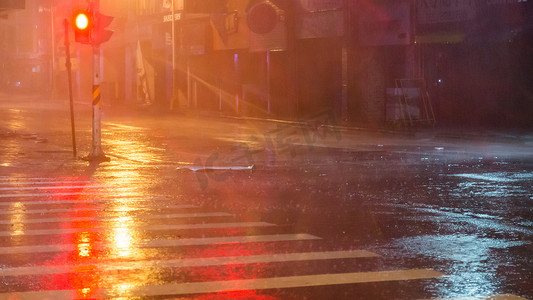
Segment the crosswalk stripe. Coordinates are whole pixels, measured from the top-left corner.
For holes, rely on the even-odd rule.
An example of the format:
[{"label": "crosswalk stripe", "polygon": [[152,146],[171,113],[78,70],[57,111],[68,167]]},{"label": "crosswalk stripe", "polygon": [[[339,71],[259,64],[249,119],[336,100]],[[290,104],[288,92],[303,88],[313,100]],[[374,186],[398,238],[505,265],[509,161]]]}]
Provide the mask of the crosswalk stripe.
[{"label": "crosswalk stripe", "polygon": [[342,259],[379,257],[379,255],[369,251],[363,250],[349,250],[347,251],[313,252],[293,253],[273,254],[242,256],[232,256],[197,258],[186,258],[167,260],[152,260],[129,262],[117,262],[113,263],[62,265],[38,266],[27,267],[5,268],[0,270],[0,276],[19,276],[36,275],[59,274],[72,272],[89,267],[93,267],[100,272],[147,269],[156,268],[178,268],[195,267],[218,266],[240,264],[269,263],[279,262],[302,261],[321,260]]},{"label": "crosswalk stripe", "polygon": [[3,180],[5,181],[0,181],[0,185],[20,186],[29,185],[36,185],[55,184],[85,184],[92,183],[92,181],[7,181]]},{"label": "crosswalk stripe", "polygon": [[[99,217],[95,216],[96,217],[76,217],[54,218],[45,218],[25,219],[18,223],[24,224],[47,223],[76,222],[74,221],[104,221],[113,220],[117,218],[116,216],[103,216]],[[212,213],[188,213],[170,214],[156,215],[152,214],[148,215],[136,215],[135,218],[140,219],[159,219],[182,218],[190,218],[213,217],[229,217],[234,215],[222,212],[214,212]],[[0,220],[0,224],[14,224],[14,220]]]},{"label": "crosswalk stripe", "polygon": [[[88,203],[111,202],[120,202],[120,200],[104,199],[80,199],[76,200],[61,200],[39,201],[21,201],[3,202],[5,201],[0,202],[0,206],[7,206],[22,205],[26,206],[35,205],[39,205],[62,204],[77,204],[82,203],[86,204]],[[145,201],[146,200],[142,200],[136,199],[135,202]]]},{"label": "crosswalk stripe", "polygon": [[[139,196],[114,196],[113,198],[107,199],[86,199],[64,200],[56,200],[30,201],[26,200],[10,201],[0,201],[0,206],[11,206],[15,204],[20,205],[20,204],[27,205],[39,205],[58,204],[89,203],[110,202],[114,202],[114,203],[127,201],[130,202],[160,201],[168,201],[169,199],[150,198],[146,199],[145,197]],[[77,195],[85,194],[87,193],[76,193]],[[44,194],[48,196],[58,194]]]},{"label": "crosswalk stripe", "polygon": [[[67,193],[38,193],[10,194],[0,194],[0,198],[11,198],[28,197],[32,197],[53,196],[69,196],[84,195],[88,193],[84,192],[69,192]],[[92,194],[96,194],[96,191],[91,191]]]},{"label": "crosswalk stripe", "polygon": [[41,186],[19,187],[0,187],[0,191],[24,190],[49,190],[68,189],[83,189],[88,188],[86,189],[93,188],[105,188],[105,186],[99,185],[71,185],[69,186]]},{"label": "crosswalk stripe", "polygon": [[[275,289],[334,285],[436,278],[445,275],[432,269],[404,270],[311,275],[203,282],[169,283],[161,282],[161,285],[128,284],[127,290],[122,289],[119,295],[115,286],[86,287],[81,290],[59,290],[0,293],[0,299],[67,299],[76,298],[81,295],[99,298],[134,296],[153,296],[198,294],[250,290]],[[93,262],[59,265],[43,265],[7,268],[0,268],[0,276],[31,276],[76,273],[89,268],[98,272],[105,272],[175,268],[219,266],[239,264],[272,263],[379,257],[381,255],[365,250],[261,254],[244,256],[208,257],[155,260]],[[99,190],[107,187],[88,181],[31,181],[27,178],[17,181],[0,178],[0,192],[6,191],[17,194],[0,194],[0,198],[12,202],[0,202],[0,215],[65,213],[72,212],[74,208],[28,209],[27,205],[41,205],[64,204],[108,202],[112,199],[77,200],[73,197],[60,201],[49,197],[87,195],[82,189],[88,189],[92,195],[108,195]],[[131,248],[155,248],[231,244],[294,241],[317,240],[322,238],[309,234],[299,233],[297,234],[279,234],[149,240],[134,242]],[[103,241],[91,243],[0,247],[0,255],[70,252],[79,250],[84,246],[88,246],[92,250],[111,250],[114,246],[112,242]],[[258,227],[277,226],[266,222],[228,222],[224,223],[214,223],[136,226],[135,229],[147,231]],[[90,227],[84,228],[34,229],[19,231],[0,231],[0,237],[72,234],[82,232],[102,232],[123,226],[106,223],[97,223]],[[117,216],[102,216],[91,217],[21,218],[14,223],[21,224],[56,223],[82,221],[116,221]],[[213,217],[233,217],[230,213],[214,212],[212,213],[181,213],[158,215],[130,215],[137,219],[159,219]],[[127,211],[90,207],[75,211],[101,211],[107,213],[138,213],[144,210],[153,211],[160,207],[137,206]],[[164,209],[198,208],[192,205],[162,205]],[[40,201],[36,199],[26,199],[32,201],[19,201],[23,198],[44,197],[53,201]],[[13,220],[0,220],[0,224],[13,224]],[[489,298],[492,299],[523,299],[522,298]],[[147,200],[137,199],[136,204]],[[71,189],[62,193],[55,191]]]},{"label": "crosswalk stripe", "polygon": [[[89,178],[79,178],[79,180],[72,178],[66,178],[68,177],[63,178],[59,177],[59,178],[34,177],[13,177],[5,176],[0,178],[0,184],[11,183],[19,184],[32,183],[34,182],[39,183],[82,183],[93,182],[86,179]],[[135,179],[140,182],[140,177]]]},{"label": "crosswalk stripe", "polygon": [[[243,243],[266,242],[292,241],[297,240],[312,240],[321,239],[321,238],[308,234],[276,234],[272,235],[260,235],[242,236],[222,237],[200,238],[172,239],[146,241],[135,244],[138,248],[149,248],[170,247],[206,245],[224,244],[231,243]],[[77,245],[71,244],[56,244],[54,245],[40,245],[24,246],[0,247],[0,255],[7,254],[36,253],[69,252],[77,250]],[[106,249],[110,245],[107,243],[94,243],[91,249]]]},{"label": "crosswalk stripe", "polygon": [[[135,227],[136,230],[156,231],[175,230],[200,229],[234,228],[253,227],[265,227],[276,226],[275,224],[264,222],[237,222],[233,223],[211,223],[193,224],[171,225],[152,225]],[[98,232],[111,230],[115,228],[123,228],[120,226],[94,226],[90,228],[80,228],[58,229],[27,230],[25,230],[19,233],[11,231],[0,231],[0,236],[5,236],[22,235],[26,236],[45,235],[50,235],[69,234],[88,231],[91,232]]]},{"label": "crosswalk stripe", "polygon": [[[235,291],[290,288],[350,284],[428,279],[432,279],[444,276],[444,274],[430,269],[414,269],[412,270],[404,270],[350,273],[324,274],[283,277],[249,279],[237,280],[202,282],[181,283],[171,284],[139,286],[130,288],[127,292],[122,291],[120,295],[112,288],[103,288],[92,290],[86,290],[90,298],[106,298],[132,296],[139,296],[150,297],[166,295],[176,295],[199,294]],[[16,299],[70,299],[79,297],[81,291],[77,290],[55,290],[53,291],[40,291],[0,294],[0,298],[8,299],[12,297]]]},{"label": "crosswalk stripe", "polygon": [[16,182],[20,180],[30,181],[45,180],[45,181],[50,180],[55,180],[57,179],[42,177],[33,177],[29,178],[25,177],[16,177],[6,176],[2,176],[1,178],[0,176],[0,181],[12,181]]},{"label": "crosswalk stripe", "polygon": [[0,211],[0,215],[8,215],[21,213],[28,214],[40,214],[53,213],[70,212],[74,211],[78,212],[91,211],[118,212],[124,212],[137,211],[150,210],[173,209],[183,209],[196,208],[192,205],[169,205],[158,207],[138,206],[134,208],[129,207],[125,209],[124,208],[120,209],[120,208],[115,209],[111,208],[106,208],[104,209],[100,207],[96,208],[87,208],[79,209],[71,208],[49,209],[45,209],[33,210],[21,208],[13,208],[6,210]]}]

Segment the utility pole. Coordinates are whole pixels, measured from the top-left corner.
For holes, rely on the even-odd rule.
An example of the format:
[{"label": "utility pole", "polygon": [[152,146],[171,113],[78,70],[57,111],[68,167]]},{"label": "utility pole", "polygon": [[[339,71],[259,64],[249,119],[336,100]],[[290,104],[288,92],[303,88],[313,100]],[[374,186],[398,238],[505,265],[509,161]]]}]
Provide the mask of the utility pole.
[{"label": "utility pole", "polygon": [[171,27],[172,25],[171,34],[172,36],[171,41],[172,45],[171,49],[172,53],[172,94],[170,104],[170,110],[172,111],[174,108],[174,103],[176,99],[177,94],[176,91],[176,63],[175,42],[175,4],[174,6],[175,0],[172,0],[171,3]]},{"label": "utility pole", "polygon": [[[55,44],[55,37],[54,18],[53,7],[53,3],[51,0],[50,5],[50,33],[51,45],[50,49],[51,53],[50,70],[49,74],[50,74],[50,96],[51,100],[55,95],[54,94],[56,89],[55,88],[56,83],[55,76],[56,57]],[[68,35],[68,20],[67,22],[67,26],[65,27],[66,35]]]},{"label": "utility pole", "polygon": [[64,38],[64,42],[66,54],[66,62],[65,66],[66,66],[68,82],[69,94],[70,111],[71,127],[72,138],[73,156],[76,157],[77,155],[76,144],[75,127],[73,107],[73,94],[72,89],[71,66],[70,49],[70,45],[68,27],[69,25],[68,20],[64,19],[64,29],[65,33]]}]

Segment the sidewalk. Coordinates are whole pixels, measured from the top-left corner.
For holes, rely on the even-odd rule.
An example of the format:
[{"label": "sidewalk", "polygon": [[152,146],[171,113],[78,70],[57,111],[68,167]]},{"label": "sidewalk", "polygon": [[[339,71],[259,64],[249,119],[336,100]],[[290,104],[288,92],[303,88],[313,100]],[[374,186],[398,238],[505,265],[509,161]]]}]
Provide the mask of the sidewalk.
[{"label": "sidewalk", "polygon": [[[334,118],[328,115],[329,121],[320,125],[348,134],[361,134],[366,136],[373,135],[383,137],[418,139],[440,141],[466,141],[506,143],[516,143],[528,145],[533,145],[533,131],[503,130],[480,129],[444,128],[439,126],[433,127],[396,129],[386,127],[378,128],[369,128],[339,124]],[[301,121],[294,121],[269,118],[225,115],[217,112],[195,111],[188,110],[184,111],[177,110],[173,112],[167,111],[158,112],[154,108],[129,105],[112,106],[104,104],[102,108],[103,114],[112,117],[144,116],[148,117],[193,119],[198,121],[203,119],[213,121],[235,122],[237,124],[241,122],[280,126],[309,127],[315,120],[309,119]],[[0,92],[0,99],[9,98],[8,102],[0,101],[0,108],[9,108],[9,105],[14,103],[17,107],[45,111],[63,111],[68,114],[69,108],[68,99],[40,99],[43,101],[34,101],[42,97],[31,95],[7,95]],[[91,109],[90,100],[84,101],[77,100],[74,104],[75,114],[86,113],[90,114]]]},{"label": "sidewalk", "polygon": [[[356,126],[350,126],[335,124],[326,126],[342,131],[355,134],[358,133],[368,135],[375,134],[379,136],[402,137],[417,139],[428,139],[448,141],[480,141],[504,143],[521,143],[533,145],[533,131],[525,132],[486,129],[482,130],[469,129],[434,127],[411,128],[401,129],[396,129],[384,127],[380,128],[368,128]],[[294,126],[300,126],[304,127],[309,125],[309,121],[289,121],[283,120],[262,118],[225,116],[207,116],[210,118],[226,118],[241,121],[270,123],[277,124],[286,124]]]}]

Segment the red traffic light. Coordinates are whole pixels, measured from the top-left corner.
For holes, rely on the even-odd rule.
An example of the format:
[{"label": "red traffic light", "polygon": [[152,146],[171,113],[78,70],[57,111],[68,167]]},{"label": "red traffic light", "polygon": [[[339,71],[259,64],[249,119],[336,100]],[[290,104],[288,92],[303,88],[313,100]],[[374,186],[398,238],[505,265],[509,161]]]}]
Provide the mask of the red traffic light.
[{"label": "red traffic light", "polygon": [[109,40],[113,33],[114,32],[105,28],[111,24],[113,17],[104,15],[97,11],[94,11],[90,8],[86,10],[80,8],[74,12],[71,22],[72,22],[75,35],[75,41],[80,43],[87,44],[98,45]]},{"label": "red traffic light", "polygon": [[92,39],[91,38],[91,34],[93,27],[93,17],[92,13],[87,10],[76,10],[72,17],[72,22],[75,35],[75,41],[80,43],[87,44],[91,44]]},{"label": "red traffic light", "polygon": [[80,30],[84,30],[88,28],[89,26],[89,18],[87,14],[82,12],[82,13],[77,14],[75,17],[75,23],[76,29]]}]

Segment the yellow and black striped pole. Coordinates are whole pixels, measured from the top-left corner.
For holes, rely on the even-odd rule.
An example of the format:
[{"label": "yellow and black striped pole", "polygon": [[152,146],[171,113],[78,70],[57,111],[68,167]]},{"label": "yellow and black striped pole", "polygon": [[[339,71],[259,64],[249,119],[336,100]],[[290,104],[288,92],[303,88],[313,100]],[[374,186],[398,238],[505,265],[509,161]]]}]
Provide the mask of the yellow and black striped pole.
[{"label": "yellow and black striped pole", "polygon": [[93,98],[92,104],[93,106],[98,105],[99,107],[101,99],[100,94],[100,85],[95,85],[97,84],[93,85]]},{"label": "yellow and black striped pole", "polygon": [[93,121],[92,140],[92,144],[91,151],[88,158],[89,160],[98,161],[107,161],[109,160],[105,155],[102,149],[101,142],[101,102],[100,85],[101,81],[100,72],[100,49],[99,45],[93,45],[93,71],[94,75],[93,82],[92,105],[93,111]]}]

